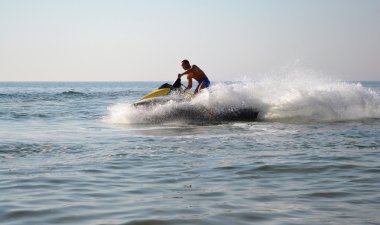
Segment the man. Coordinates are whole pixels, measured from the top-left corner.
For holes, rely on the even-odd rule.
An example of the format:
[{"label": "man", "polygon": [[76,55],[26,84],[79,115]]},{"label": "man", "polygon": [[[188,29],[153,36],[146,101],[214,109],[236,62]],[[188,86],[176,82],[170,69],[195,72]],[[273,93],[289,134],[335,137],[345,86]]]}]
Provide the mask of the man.
[{"label": "man", "polygon": [[182,68],[187,71],[181,74],[178,74],[178,78],[181,78],[182,76],[187,74],[188,84],[188,85],[185,89],[185,91],[190,90],[192,87],[192,79],[194,79],[199,83],[194,92],[194,94],[198,94],[201,89],[209,87],[210,83],[210,82],[206,75],[198,66],[194,65],[191,66],[188,60],[183,60],[182,63]]}]

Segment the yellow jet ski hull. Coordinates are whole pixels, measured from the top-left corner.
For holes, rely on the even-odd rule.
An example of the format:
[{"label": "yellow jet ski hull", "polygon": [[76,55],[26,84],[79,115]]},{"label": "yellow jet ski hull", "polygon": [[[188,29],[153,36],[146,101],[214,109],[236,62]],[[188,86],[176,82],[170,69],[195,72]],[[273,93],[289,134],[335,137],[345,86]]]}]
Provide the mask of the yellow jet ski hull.
[{"label": "yellow jet ski hull", "polygon": [[162,89],[157,89],[144,96],[142,99],[147,99],[157,97],[168,95],[171,90],[170,88],[164,88]]},{"label": "yellow jet ski hull", "polygon": [[187,100],[187,101],[191,99],[192,95],[188,93],[183,93],[183,91],[181,87],[181,82],[180,78],[178,78],[173,85],[166,83],[160,86],[158,89],[154,90],[141,98],[141,99],[133,104],[135,106],[152,106],[158,104],[164,104],[171,100],[176,101],[182,101]]}]

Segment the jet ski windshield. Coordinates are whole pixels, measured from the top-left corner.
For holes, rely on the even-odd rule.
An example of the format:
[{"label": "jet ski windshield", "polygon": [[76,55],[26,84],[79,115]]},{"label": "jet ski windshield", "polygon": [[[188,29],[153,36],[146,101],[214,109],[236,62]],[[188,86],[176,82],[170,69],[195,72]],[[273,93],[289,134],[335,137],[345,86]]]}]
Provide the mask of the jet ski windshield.
[{"label": "jet ski windshield", "polygon": [[157,89],[159,89],[170,88],[170,90],[173,86],[167,83],[163,84]]},{"label": "jet ski windshield", "polygon": [[181,85],[181,80],[179,77],[174,83],[172,86],[174,88],[180,88],[182,84]]},{"label": "jet ski windshield", "polygon": [[175,89],[180,88],[182,84],[181,83],[181,79],[179,78],[172,84],[174,85],[171,85],[167,83],[164,84],[159,87],[158,89],[162,89],[166,88]]}]

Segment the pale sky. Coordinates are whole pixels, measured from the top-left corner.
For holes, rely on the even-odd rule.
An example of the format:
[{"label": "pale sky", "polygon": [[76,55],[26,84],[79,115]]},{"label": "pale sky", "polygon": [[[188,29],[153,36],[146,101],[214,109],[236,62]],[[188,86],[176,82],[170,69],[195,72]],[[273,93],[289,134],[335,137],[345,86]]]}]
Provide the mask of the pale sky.
[{"label": "pale sky", "polygon": [[248,77],[271,72],[297,61],[308,68],[337,76],[346,80],[380,80],[380,0],[207,0],[128,0],[0,0],[0,81],[111,81],[174,80],[177,74],[183,71],[180,65],[181,61],[186,58],[203,69],[211,80],[235,80],[241,77]]}]

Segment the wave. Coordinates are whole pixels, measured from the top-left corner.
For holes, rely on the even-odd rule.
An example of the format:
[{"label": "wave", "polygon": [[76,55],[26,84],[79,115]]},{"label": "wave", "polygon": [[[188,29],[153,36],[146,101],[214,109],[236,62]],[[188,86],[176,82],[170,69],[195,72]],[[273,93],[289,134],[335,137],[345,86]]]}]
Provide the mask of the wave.
[{"label": "wave", "polygon": [[309,121],[341,121],[371,118],[380,118],[380,96],[378,90],[364,87],[360,82],[354,83],[340,81],[308,70],[293,70],[292,72],[261,75],[252,80],[244,79],[240,81],[225,83],[216,83],[189,102],[172,102],[149,109],[135,107],[129,103],[120,103],[109,107],[109,112],[105,119],[106,122],[123,124],[182,121],[208,122],[229,120],[229,118],[239,120],[241,115],[247,116],[247,112],[259,112],[259,120],[272,121],[304,122]]},{"label": "wave", "polygon": [[22,91],[11,93],[0,93],[0,100],[7,101],[7,100],[26,101],[28,102],[33,101],[52,101],[64,99],[92,99],[120,97],[134,95],[140,92],[134,92],[129,90],[117,91],[96,91],[98,92],[90,91],[82,91],[84,92],[79,91],[69,90],[70,91],[54,92],[56,91],[48,92],[22,92]]},{"label": "wave", "polygon": [[71,90],[69,91],[65,91],[60,94],[65,95],[70,95],[68,96],[73,95],[85,95],[85,93],[80,92]]}]

